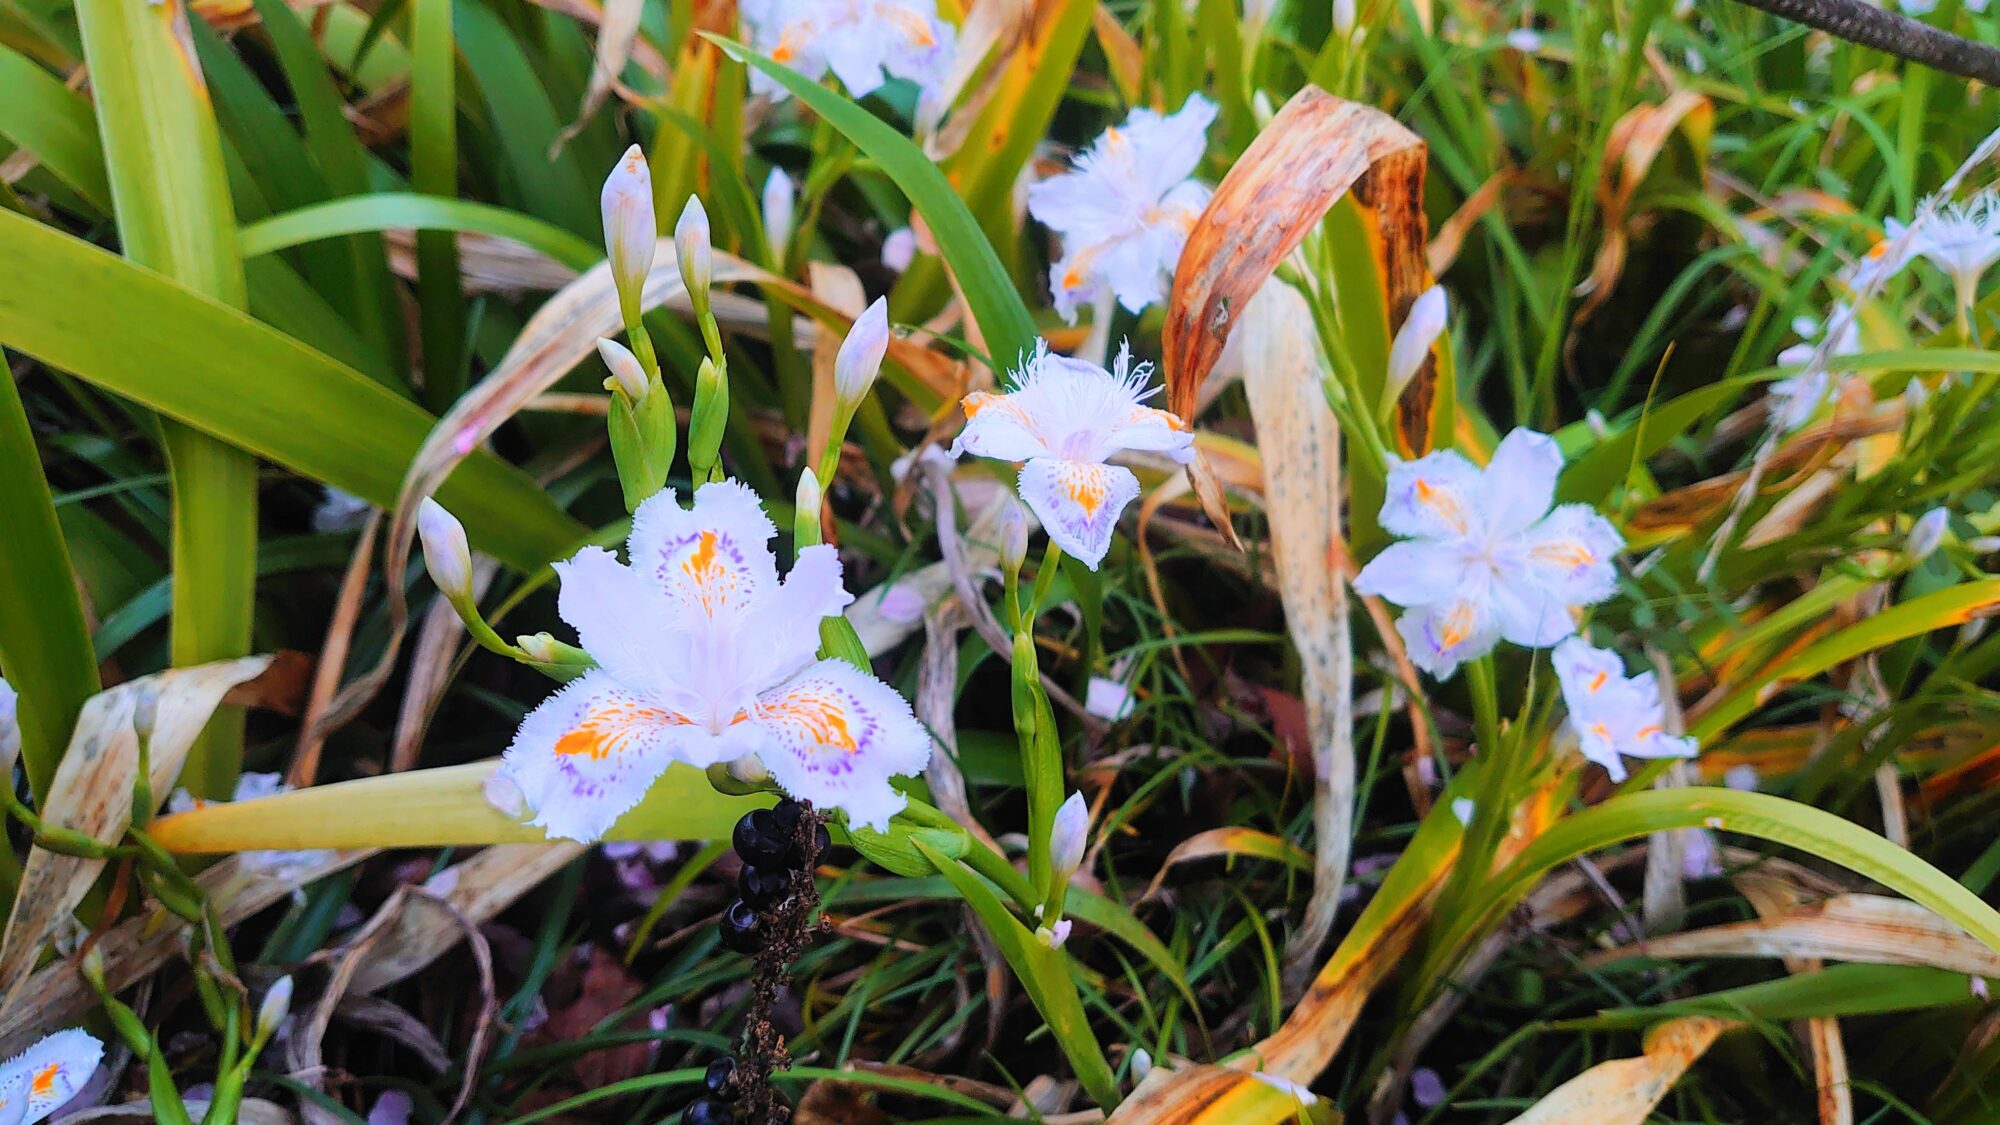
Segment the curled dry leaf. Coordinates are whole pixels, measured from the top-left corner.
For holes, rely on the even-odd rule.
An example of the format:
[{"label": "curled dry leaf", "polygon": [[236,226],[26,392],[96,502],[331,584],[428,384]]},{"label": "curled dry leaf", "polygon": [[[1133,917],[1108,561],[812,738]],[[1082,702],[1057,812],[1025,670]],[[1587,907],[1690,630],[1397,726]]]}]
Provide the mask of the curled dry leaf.
[{"label": "curled dry leaf", "polygon": [[[1699,156],[1704,155],[1713,129],[1714,107],[1704,95],[1682,89],[1669,96],[1660,106],[1637,106],[1615,122],[1606,146],[1603,175],[1596,188],[1605,232],[1590,273],[1579,288],[1586,296],[1572,323],[1583,324],[1609,298],[1623,270],[1630,243],[1633,200],[1677,127],[1684,131]],[[1705,167],[1706,159],[1697,159],[1697,167]]]},{"label": "curled dry leaf", "polygon": [[[156,808],[172,789],[189,749],[228,690],[265,672],[272,660],[265,655],[159,672],[109,689],[87,700],[40,812],[46,822],[109,844],[123,836],[132,819],[133,789],[140,770],[140,727],[148,728],[149,782]],[[104,861],[60,854],[32,847],[0,950],[0,1011],[12,1010],[40,951],[62,919],[80,902],[104,867]]]},{"label": "curled dry leaf", "polygon": [[[1422,254],[1425,242],[1421,200],[1425,147],[1416,135],[1381,111],[1307,86],[1292,98],[1236,162],[1193,227],[1175,273],[1163,334],[1168,409],[1189,417],[1202,384],[1254,294],[1337,200],[1351,190],[1369,218],[1382,272],[1391,333],[1429,281]],[[1219,480],[1200,451],[1188,471],[1209,518],[1234,541]],[[1435,365],[1428,362],[1405,393],[1399,411],[1427,419],[1435,393]]]},{"label": "curled dry leaf", "polygon": [[1642,1056],[1599,1063],[1551,1092],[1509,1125],[1643,1125],[1661,1099],[1691,1064],[1703,1054],[1721,1033],[1737,1024],[1709,1017],[1688,1017],[1663,1023],[1647,1031]]},{"label": "curled dry leaf", "polygon": [[1149,899],[1158,892],[1168,872],[1178,864],[1225,856],[1242,856],[1275,860],[1302,870],[1313,867],[1313,855],[1294,844],[1275,835],[1244,827],[1222,827],[1201,832],[1183,841],[1169,853],[1141,898]]}]

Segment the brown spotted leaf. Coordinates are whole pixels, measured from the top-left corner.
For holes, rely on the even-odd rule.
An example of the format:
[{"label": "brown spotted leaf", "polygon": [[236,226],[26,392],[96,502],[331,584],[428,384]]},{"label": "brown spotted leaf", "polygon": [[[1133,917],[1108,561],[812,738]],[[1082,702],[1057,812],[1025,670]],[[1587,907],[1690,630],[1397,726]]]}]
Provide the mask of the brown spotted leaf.
[{"label": "brown spotted leaf", "polygon": [[[1371,222],[1391,330],[1428,283],[1421,197],[1425,148],[1418,137],[1387,114],[1309,86],[1294,96],[1238,159],[1191,230],[1175,274],[1163,336],[1168,409],[1189,418],[1202,385],[1251,298],[1329,209],[1351,190]],[[1208,516],[1220,528],[1230,528],[1219,479],[1199,453],[1190,467],[1190,478]],[[1428,363],[1404,396],[1417,416],[1428,416],[1436,374]]]}]

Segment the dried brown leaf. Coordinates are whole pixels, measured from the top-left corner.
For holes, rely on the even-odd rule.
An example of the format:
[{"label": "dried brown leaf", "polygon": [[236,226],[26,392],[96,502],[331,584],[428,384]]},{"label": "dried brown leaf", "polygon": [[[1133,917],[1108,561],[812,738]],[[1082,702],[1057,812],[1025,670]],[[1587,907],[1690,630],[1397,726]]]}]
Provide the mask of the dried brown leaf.
[{"label": "dried brown leaf", "polygon": [[[103,691],[86,702],[40,813],[44,821],[108,844],[122,837],[131,821],[134,785],[140,773],[140,726],[148,728],[151,791],[156,805],[164,800],[178,776],[189,749],[229,689],[266,671],[272,660],[266,655],[161,672]],[[105,861],[59,854],[35,846],[30,852],[0,950],[0,1012],[12,1010],[40,951],[60,922],[83,898],[103,868]]]},{"label": "dried brown leaf", "polygon": [[1513,1119],[1510,1125],[1644,1125],[1656,1105],[1692,1063],[1701,1056],[1722,1032],[1736,1026],[1734,1022],[1705,1017],[1683,1017],[1653,1027],[1645,1037],[1642,1056],[1599,1063],[1548,1094],[1525,1113]]}]

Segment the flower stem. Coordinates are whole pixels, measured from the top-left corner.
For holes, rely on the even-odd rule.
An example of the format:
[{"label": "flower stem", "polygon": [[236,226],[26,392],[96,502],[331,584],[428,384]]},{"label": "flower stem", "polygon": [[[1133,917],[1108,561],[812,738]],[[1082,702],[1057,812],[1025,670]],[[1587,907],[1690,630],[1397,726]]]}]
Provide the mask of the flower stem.
[{"label": "flower stem", "polygon": [[1473,706],[1479,768],[1473,813],[1465,844],[1445,899],[1454,902],[1458,895],[1485,877],[1508,823],[1511,807],[1511,771],[1501,733],[1495,672],[1490,654],[1466,664],[1467,684]]}]

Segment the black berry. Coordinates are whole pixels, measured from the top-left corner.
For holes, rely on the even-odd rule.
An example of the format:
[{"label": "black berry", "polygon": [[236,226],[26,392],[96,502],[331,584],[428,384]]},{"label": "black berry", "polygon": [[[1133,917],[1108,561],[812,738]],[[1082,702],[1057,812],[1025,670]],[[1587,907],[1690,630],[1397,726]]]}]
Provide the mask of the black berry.
[{"label": "black berry", "polygon": [[730,1084],[736,1065],[735,1058],[725,1055],[710,1063],[704,1077],[704,1085],[709,1094],[718,1099],[732,1100],[737,1093]]},{"label": "black berry", "polygon": [[703,1097],[689,1104],[684,1111],[682,1118],[683,1125],[726,1125],[736,1120],[736,1113],[733,1107],[715,1097]]},{"label": "black berry", "polygon": [[770,810],[773,826],[780,837],[789,840],[796,834],[796,830],[804,811],[803,806],[796,800],[786,797]]},{"label": "black berry", "polygon": [[749,864],[768,867],[781,866],[785,863],[790,841],[788,837],[778,832],[769,810],[755,810],[742,817],[734,829],[732,843],[739,856]]},{"label": "black berry", "polygon": [[789,895],[792,872],[786,869],[746,865],[741,870],[738,880],[739,892],[743,901],[760,910],[771,908]]},{"label": "black berry", "polygon": [[754,954],[763,948],[765,940],[756,911],[743,900],[739,899],[732,902],[725,912],[721,926],[721,940],[724,946],[738,953]]},{"label": "black berry", "polygon": [[791,840],[787,860],[794,868],[805,868],[814,862],[825,857],[831,846],[830,832],[822,822],[813,826],[813,850],[809,856],[795,837]]}]

